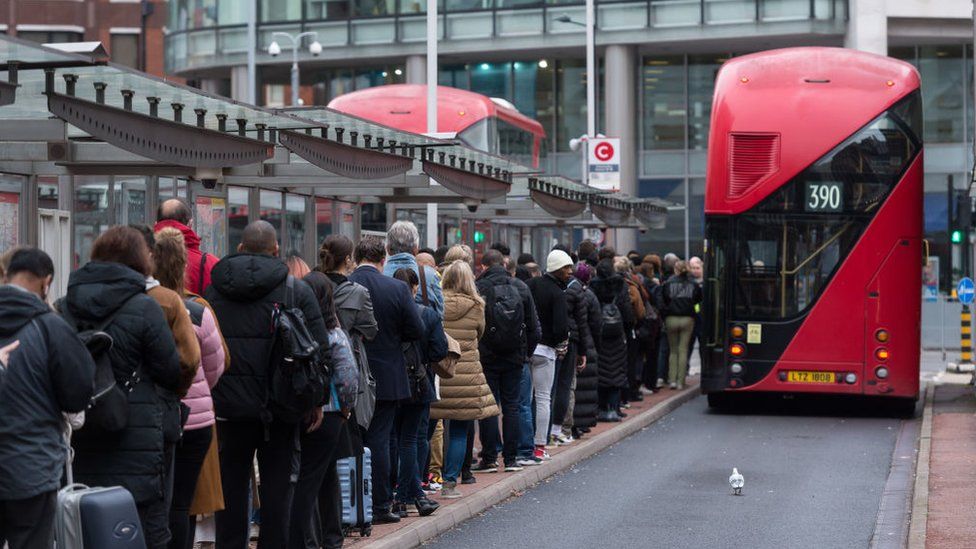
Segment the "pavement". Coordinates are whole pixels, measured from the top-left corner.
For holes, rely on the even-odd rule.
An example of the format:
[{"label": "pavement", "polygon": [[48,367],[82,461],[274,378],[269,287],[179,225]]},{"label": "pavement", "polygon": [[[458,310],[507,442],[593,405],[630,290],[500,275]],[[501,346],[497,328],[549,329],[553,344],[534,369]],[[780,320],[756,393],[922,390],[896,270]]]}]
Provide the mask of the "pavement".
[{"label": "pavement", "polygon": [[914,540],[912,546],[945,549],[970,549],[976,547],[976,522],[972,513],[976,506],[976,400],[970,380],[972,375],[948,373],[936,375],[931,407],[927,414],[931,417],[929,433],[923,428],[923,447],[928,434],[929,458],[926,470],[928,479],[927,488],[916,492],[926,492],[917,512],[924,515],[924,543]]}]

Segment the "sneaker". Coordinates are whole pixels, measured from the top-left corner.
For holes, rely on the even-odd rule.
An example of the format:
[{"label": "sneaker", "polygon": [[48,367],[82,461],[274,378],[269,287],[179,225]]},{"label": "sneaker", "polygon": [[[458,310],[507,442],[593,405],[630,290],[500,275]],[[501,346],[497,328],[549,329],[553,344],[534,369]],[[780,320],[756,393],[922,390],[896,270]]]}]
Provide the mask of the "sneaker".
[{"label": "sneaker", "polygon": [[518,466],[523,466],[521,467],[530,466],[536,466],[542,463],[542,459],[537,459],[533,456],[532,458],[518,458],[516,462]]},{"label": "sneaker", "polygon": [[518,465],[517,462],[511,462],[505,464],[504,468],[504,472],[515,472],[522,471],[523,467]]},{"label": "sneaker", "polygon": [[420,517],[425,517],[431,515],[441,506],[436,502],[424,497],[415,500],[414,505]]},{"label": "sneaker", "polygon": [[408,512],[406,504],[402,502],[394,502],[391,509],[391,513],[399,515],[400,518],[405,518],[408,516]]},{"label": "sneaker", "polygon": [[629,415],[620,409],[619,409],[615,412],[618,417],[623,418],[625,418]]},{"label": "sneaker", "polygon": [[551,460],[551,457],[546,449],[544,445],[536,445],[534,452],[534,457],[542,461],[546,461]]},{"label": "sneaker", "polygon": [[663,388],[666,384],[665,380],[662,378],[658,378],[656,384],[657,388]]},{"label": "sneaker", "polygon": [[435,493],[441,490],[443,486],[442,483],[432,481],[428,483],[430,493]]},{"label": "sneaker", "polygon": [[574,441],[571,436],[567,436],[562,433],[554,435],[551,437],[555,444],[555,446],[561,446],[570,444]]},{"label": "sneaker", "polygon": [[669,384],[669,389],[673,390],[677,389],[677,383],[672,382],[672,383]]},{"label": "sneaker", "polygon": [[463,496],[457,488],[457,482],[446,481],[443,483],[443,487],[441,491],[441,497],[447,499],[457,499]]},{"label": "sneaker", "polygon": [[475,484],[477,482],[476,479],[473,474],[467,473],[469,474],[462,474],[462,478],[461,483],[463,485]]},{"label": "sneaker", "polygon": [[497,463],[493,462],[488,462],[480,461],[470,469],[472,473],[495,473],[498,471],[498,467]]},{"label": "sneaker", "polygon": [[598,414],[597,419],[598,422],[621,422],[621,417],[615,411],[609,410],[611,411],[603,411]]}]

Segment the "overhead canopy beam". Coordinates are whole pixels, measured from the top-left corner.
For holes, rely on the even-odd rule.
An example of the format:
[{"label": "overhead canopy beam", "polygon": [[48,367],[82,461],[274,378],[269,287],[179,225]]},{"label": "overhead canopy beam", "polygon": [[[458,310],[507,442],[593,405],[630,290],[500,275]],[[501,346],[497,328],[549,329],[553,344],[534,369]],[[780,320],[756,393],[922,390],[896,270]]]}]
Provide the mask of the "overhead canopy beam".
[{"label": "overhead canopy beam", "polygon": [[[480,200],[488,200],[505,196],[511,187],[511,182],[485,174],[464,170],[426,160],[422,164],[422,171],[444,187],[465,198]],[[491,173],[490,167],[487,173]]]},{"label": "overhead canopy beam", "polygon": [[100,103],[58,93],[48,88],[48,108],[50,112],[94,137],[127,151],[162,163],[197,168],[219,168],[257,163],[272,158],[274,151],[273,144],[155,117],[129,110],[120,109]]},{"label": "overhead canopy beam", "polygon": [[[290,130],[281,130],[279,134],[279,143],[300,157],[322,169],[338,175],[354,179],[367,180],[392,177],[406,173],[413,165],[413,158],[367,149]],[[323,132],[327,132],[328,128],[322,127]],[[341,132],[336,136],[341,138]]]},{"label": "overhead canopy beam", "polygon": [[592,214],[611,227],[620,227],[625,225],[630,221],[631,213],[630,205],[614,197],[600,196],[591,197],[590,203],[590,207]]}]

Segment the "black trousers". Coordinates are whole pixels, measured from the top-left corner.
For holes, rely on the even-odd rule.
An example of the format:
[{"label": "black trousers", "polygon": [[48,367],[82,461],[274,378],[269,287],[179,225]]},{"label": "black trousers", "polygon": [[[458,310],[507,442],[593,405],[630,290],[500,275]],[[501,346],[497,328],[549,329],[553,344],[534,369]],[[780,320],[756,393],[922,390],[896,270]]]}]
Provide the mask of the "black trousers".
[{"label": "black trousers", "polygon": [[54,546],[54,522],[57,499],[57,491],[49,491],[30,498],[15,500],[0,500],[0,548],[6,542],[10,549],[22,549],[49,548]]},{"label": "black trousers", "polygon": [[553,392],[551,416],[550,424],[557,425],[561,425],[568,411],[570,395],[572,388],[573,375],[578,358],[578,349],[576,344],[571,341],[567,353],[563,359],[557,360]]},{"label": "black trousers", "polygon": [[641,377],[641,382],[646,388],[651,389],[655,388],[658,375],[658,350],[660,333],[654,335],[651,339],[643,343],[644,353],[644,364]]},{"label": "black trousers", "polygon": [[627,367],[628,375],[628,390],[631,395],[638,391],[640,386],[642,377],[645,346],[641,345],[641,341],[636,338],[628,338],[628,363]]},{"label": "black trousers", "polygon": [[211,443],[213,432],[211,426],[183,432],[182,440],[175,447],[175,462],[173,478],[173,494],[169,517],[169,523],[171,534],[170,549],[192,549],[194,528],[191,527],[191,518],[189,514],[201,468]]},{"label": "black trousers", "polygon": [[377,400],[373,416],[366,434],[365,444],[371,451],[373,483],[373,505],[374,513],[378,513],[388,511],[392,504],[391,473],[392,469],[391,456],[391,440],[397,409],[397,401]]},{"label": "black trousers", "polygon": [[496,401],[502,411],[503,433],[499,433],[499,417],[490,417],[479,421],[479,429],[481,445],[480,457],[483,462],[488,463],[496,462],[498,445],[503,443],[502,455],[505,464],[515,464],[517,457],[517,447],[520,430],[520,385],[524,366],[520,363],[511,363],[501,361],[484,365],[484,375]]},{"label": "black trousers", "polygon": [[256,452],[260,474],[261,531],[258,545],[260,549],[280,549],[287,546],[292,500],[300,466],[299,426],[273,421],[267,428],[267,441],[265,425],[259,421],[226,421],[218,424],[218,440],[225,509],[216,513],[216,549],[242,549],[248,546],[249,524],[248,520],[249,488],[252,464]]},{"label": "black trousers", "polygon": [[600,387],[598,390],[598,399],[600,410],[605,411],[615,411],[619,408],[622,389],[614,387],[610,388]]},{"label": "black trousers", "polygon": [[[341,518],[341,505],[336,467],[339,446],[337,442],[346,421],[337,413],[326,413],[323,418],[322,425],[315,432],[303,434],[301,438],[301,466],[293,502],[290,523],[289,548],[296,549],[327,547],[342,547]],[[316,517],[317,499],[320,513]],[[312,526],[321,524],[321,530]]]}]

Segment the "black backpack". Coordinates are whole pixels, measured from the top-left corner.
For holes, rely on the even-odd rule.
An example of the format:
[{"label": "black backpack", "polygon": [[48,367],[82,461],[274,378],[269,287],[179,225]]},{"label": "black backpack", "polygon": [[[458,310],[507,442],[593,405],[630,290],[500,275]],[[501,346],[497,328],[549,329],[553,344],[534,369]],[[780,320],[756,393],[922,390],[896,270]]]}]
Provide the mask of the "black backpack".
[{"label": "black backpack", "polygon": [[269,408],[274,417],[286,423],[299,423],[311,409],[326,402],[330,374],[325,360],[326,352],[308,330],[303,311],[294,305],[294,276],[288,275],[286,282],[284,303],[274,305],[273,324],[275,334],[273,348],[279,351],[280,361],[272,365],[269,383]]},{"label": "black backpack", "polygon": [[522,298],[516,286],[510,280],[503,283],[490,285],[485,295],[486,307],[486,329],[482,341],[491,352],[499,356],[505,356],[520,352],[525,344],[525,313]]},{"label": "black backpack", "polygon": [[118,432],[127,427],[129,415],[128,395],[141,380],[137,366],[126,380],[117,380],[109,355],[114,343],[113,339],[106,331],[131,297],[108,317],[97,324],[93,324],[80,321],[71,315],[64,300],[59,300],[57,307],[64,319],[77,333],[95,363],[94,392],[85,411],[85,422],[79,433],[83,435]]},{"label": "black backpack", "polygon": [[610,340],[623,337],[624,333],[624,328],[623,319],[620,311],[616,304],[611,302],[602,304],[601,308],[603,325],[602,330],[603,339]]},{"label": "black backpack", "polygon": [[418,342],[401,343],[405,358],[409,384],[410,388],[411,400],[415,402],[421,401],[426,395],[428,383],[428,366],[422,358]]}]

